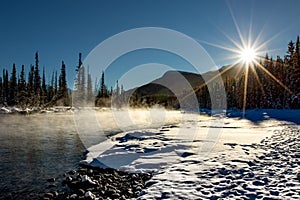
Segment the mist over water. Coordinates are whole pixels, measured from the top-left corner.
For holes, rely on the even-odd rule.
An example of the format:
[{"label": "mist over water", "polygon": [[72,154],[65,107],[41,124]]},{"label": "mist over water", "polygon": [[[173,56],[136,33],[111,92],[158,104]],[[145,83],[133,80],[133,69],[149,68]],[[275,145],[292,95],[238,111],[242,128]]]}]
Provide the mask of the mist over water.
[{"label": "mist over water", "polygon": [[31,199],[30,195],[37,197],[37,193],[43,191],[46,186],[46,178],[56,177],[75,166],[82,157],[82,152],[84,148],[75,130],[72,115],[65,115],[52,114],[48,115],[42,114],[28,116],[6,115],[0,115],[0,158],[1,162],[0,169],[0,187],[1,199],[15,199],[19,198]]},{"label": "mist over water", "polygon": [[[47,185],[47,179],[60,176],[69,170],[77,166],[79,161],[85,158],[83,154],[85,149],[105,139],[107,135],[111,135],[118,132],[148,128],[158,128],[166,124],[175,124],[181,122],[181,116],[179,111],[168,111],[157,108],[142,110],[143,109],[118,110],[99,110],[88,113],[88,120],[91,116],[97,123],[98,127],[94,127],[94,124],[89,121],[81,122],[76,122],[76,111],[73,113],[60,113],[36,114],[27,116],[4,114],[0,115],[0,195],[0,199],[39,199],[38,194],[44,191]],[[85,132],[79,132],[81,125]]]}]

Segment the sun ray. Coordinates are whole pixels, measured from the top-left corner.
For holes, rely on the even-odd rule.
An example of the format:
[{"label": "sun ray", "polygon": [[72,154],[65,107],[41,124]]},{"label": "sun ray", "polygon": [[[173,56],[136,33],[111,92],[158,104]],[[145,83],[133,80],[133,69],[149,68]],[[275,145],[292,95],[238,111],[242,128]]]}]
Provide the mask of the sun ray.
[{"label": "sun ray", "polygon": [[295,95],[295,93],[293,92],[279,80],[270,72],[263,66],[258,62],[256,62],[257,66],[262,70],[268,75],[282,87],[292,95]]},{"label": "sun ray", "polygon": [[216,26],[221,33],[226,37],[231,44],[227,46],[218,44],[214,44],[209,42],[198,40],[202,43],[204,43],[217,48],[225,50],[229,52],[233,53],[232,56],[227,57],[223,60],[230,60],[234,61],[232,65],[227,66],[221,71],[216,75],[211,78],[205,83],[201,84],[200,86],[195,89],[195,92],[199,91],[200,89],[204,87],[209,83],[213,81],[218,77],[221,76],[229,70],[236,66],[239,66],[235,68],[236,74],[234,77],[237,80],[239,75],[244,73],[244,86],[243,91],[242,102],[243,116],[245,116],[245,112],[247,107],[247,96],[249,73],[253,73],[254,76],[264,95],[265,92],[261,80],[258,74],[258,70],[262,71],[262,75],[271,77],[274,81],[291,94],[295,95],[290,89],[279,80],[268,70],[261,64],[261,61],[264,60],[264,54],[279,50],[277,49],[269,49],[268,45],[282,34],[286,29],[282,30],[268,39],[264,41],[262,39],[266,24],[262,28],[258,34],[253,37],[253,26],[252,15],[250,18],[248,33],[245,35],[243,35],[233,11],[229,1],[226,1],[236,32],[238,36],[238,40],[232,39],[234,38],[223,31],[223,30]]},{"label": "sun ray", "polygon": [[216,44],[208,42],[201,40],[197,39],[195,40],[201,43],[202,43],[215,47],[225,50],[235,53],[239,53],[239,50],[235,48],[232,48]]},{"label": "sun ray", "polygon": [[245,117],[246,107],[247,94],[248,80],[248,73],[249,69],[247,66],[245,73],[244,87],[243,100],[243,118]]},{"label": "sun ray", "polygon": [[279,38],[279,34],[280,36],[283,31],[280,31],[280,32],[272,36],[271,38],[257,46],[257,49],[261,49],[272,41],[276,39],[278,36]]},{"label": "sun ray", "polygon": [[238,34],[243,46],[245,47],[246,45],[244,38],[239,27],[236,19],[233,12],[231,7],[228,1],[226,1],[233,21],[236,29],[238,33]]},{"label": "sun ray", "polygon": [[263,87],[258,75],[256,69],[255,65],[254,67],[251,68],[252,71],[261,89],[263,89]]},{"label": "sun ray", "polygon": [[231,37],[227,34],[221,29],[218,30],[229,40],[235,45],[237,49],[241,49],[244,47],[241,45]]}]

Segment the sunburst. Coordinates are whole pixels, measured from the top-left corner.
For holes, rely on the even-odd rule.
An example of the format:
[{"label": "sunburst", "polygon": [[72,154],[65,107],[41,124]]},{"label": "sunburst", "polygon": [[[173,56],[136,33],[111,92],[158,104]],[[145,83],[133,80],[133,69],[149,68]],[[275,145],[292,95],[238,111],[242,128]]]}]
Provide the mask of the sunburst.
[{"label": "sunburst", "polygon": [[[244,82],[243,105],[243,117],[245,116],[247,96],[248,79],[249,69],[251,69],[259,84],[261,88],[262,86],[258,76],[255,69],[261,70],[265,75],[270,77],[278,83],[282,87],[290,93],[293,94],[293,92],[279,80],[269,71],[261,64],[260,60],[264,60],[262,56],[269,52],[271,52],[274,50],[264,50],[265,46],[278,37],[282,33],[278,33],[272,37],[268,40],[264,41],[261,40],[262,34],[262,30],[253,41],[252,32],[252,22],[250,23],[248,36],[243,35],[231,8],[228,3],[228,7],[239,38],[239,40],[235,40],[227,34],[224,31],[220,30],[224,35],[234,46],[232,48],[228,45],[220,45],[211,43],[204,41],[200,41],[200,42],[231,52],[232,56],[228,58],[231,60],[235,60],[234,63],[220,73],[221,75],[233,67],[237,65],[242,66],[247,68],[238,72],[244,71],[245,78]],[[200,85],[197,90],[199,90],[206,85]],[[213,81],[218,75],[217,76],[208,81],[209,82]]]}]

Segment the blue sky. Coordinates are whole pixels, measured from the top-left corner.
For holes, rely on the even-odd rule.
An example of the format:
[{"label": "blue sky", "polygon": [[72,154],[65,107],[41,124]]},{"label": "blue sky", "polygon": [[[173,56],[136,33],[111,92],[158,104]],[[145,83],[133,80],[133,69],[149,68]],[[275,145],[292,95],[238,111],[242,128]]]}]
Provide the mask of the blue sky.
[{"label": "blue sky", "polygon": [[[299,10],[300,0],[260,0],[256,1],[236,0],[229,1],[217,0],[190,1],[168,0],[155,1],[137,0],[87,1],[71,0],[61,1],[57,0],[47,1],[31,0],[23,1],[5,0],[1,1],[0,12],[0,69],[5,68],[11,71],[12,64],[16,63],[18,71],[23,63],[28,73],[29,64],[34,64],[34,53],[39,50],[40,62],[40,68],[45,67],[47,75],[51,75],[52,71],[60,69],[62,59],[67,66],[68,87],[72,87],[75,71],[78,60],[78,53],[82,52],[83,58],[102,41],[116,34],[129,29],[144,27],[160,27],[172,29],[183,33],[197,40],[227,46],[234,46],[222,32],[238,41],[238,36],[230,10],[231,9],[243,34],[247,35],[251,21],[254,37],[262,32],[261,40],[265,41],[277,34],[280,34],[268,44],[266,48],[271,50],[270,54],[274,56],[284,54],[289,40],[295,40],[300,33],[300,14]],[[170,56],[159,56],[159,52],[150,51],[146,52],[138,52],[134,55],[125,56],[115,62],[113,67],[107,75],[108,85],[112,85],[121,76],[117,72],[119,68],[125,67],[125,71],[137,64],[145,64],[153,61],[165,64],[176,62],[175,68],[192,71],[184,62],[177,58]],[[200,42],[218,66],[229,64],[233,61],[226,59],[231,56],[230,52]],[[146,59],[150,56],[158,55],[156,60]],[[138,62],[132,62],[135,58]],[[154,76],[159,76],[157,72]]]}]

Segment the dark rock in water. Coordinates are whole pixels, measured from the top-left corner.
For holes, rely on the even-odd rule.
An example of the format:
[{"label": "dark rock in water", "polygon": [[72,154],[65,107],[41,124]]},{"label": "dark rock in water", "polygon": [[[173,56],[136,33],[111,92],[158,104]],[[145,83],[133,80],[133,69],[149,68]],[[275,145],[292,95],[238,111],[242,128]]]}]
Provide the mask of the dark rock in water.
[{"label": "dark rock in water", "polygon": [[54,197],[54,195],[53,194],[49,192],[50,193],[47,193],[43,196],[50,199]]},{"label": "dark rock in water", "polygon": [[48,190],[50,188],[54,188],[58,186],[55,184],[51,184],[47,186]]},{"label": "dark rock in water", "polygon": [[46,180],[49,182],[55,182],[55,178],[50,178]]},{"label": "dark rock in water", "polygon": [[77,170],[70,170],[68,173],[68,174],[73,175],[75,175],[76,171]]}]

